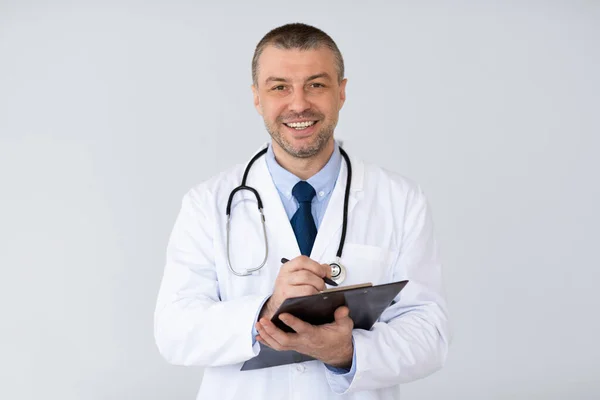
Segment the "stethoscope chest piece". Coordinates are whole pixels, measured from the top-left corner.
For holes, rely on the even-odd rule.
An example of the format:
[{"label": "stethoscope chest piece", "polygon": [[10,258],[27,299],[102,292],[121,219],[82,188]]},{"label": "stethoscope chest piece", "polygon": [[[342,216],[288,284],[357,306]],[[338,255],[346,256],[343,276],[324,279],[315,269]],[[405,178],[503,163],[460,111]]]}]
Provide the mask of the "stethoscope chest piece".
[{"label": "stethoscope chest piece", "polygon": [[346,278],[346,268],[342,265],[340,261],[339,260],[335,262],[333,262],[330,264],[332,272],[332,280],[339,284],[343,283]]}]

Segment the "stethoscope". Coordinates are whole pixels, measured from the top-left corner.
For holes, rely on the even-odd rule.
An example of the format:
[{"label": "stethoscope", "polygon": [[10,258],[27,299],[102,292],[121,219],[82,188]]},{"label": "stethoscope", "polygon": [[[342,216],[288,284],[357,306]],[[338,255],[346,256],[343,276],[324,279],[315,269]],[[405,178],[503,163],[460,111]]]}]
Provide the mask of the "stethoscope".
[{"label": "stethoscope", "polygon": [[[258,152],[249,162],[244,172],[241,185],[232,190],[229,196],[226,210],[227,220],[226,228],[227,234],[226,242],[227,258],[228,267],[233,274],[237,276],[248,276],[262,268],[266,263],[268,256],[268,247],[265,220],[262,201],[259,194],[255,188],[246,185],[247,176],[251,167],[256,160],[267,152],[268,147]],[[230,259],[230,229],[231,213],[230,215],[232,201],[235,193],[242,190],[247,190],[253,193],[257,200],[258,209],[260,213],[265,243],[265,254],[262,263],[257,267],[245,270],[243,273],[238,272],[232,267]],[[345,160],[347,167],[347,176],[343,209],[343,218],[342,231],[339,246],[336,255],[336,261],[329,263],[332,270],[332,279],[339,284],[345,280],[346,276],[346,269],[340,261],[345,241],[348,217],[348,205],[351,182],[351,176],[352,172],[350,159],[345,151],[339,146],[340,152]]]}]

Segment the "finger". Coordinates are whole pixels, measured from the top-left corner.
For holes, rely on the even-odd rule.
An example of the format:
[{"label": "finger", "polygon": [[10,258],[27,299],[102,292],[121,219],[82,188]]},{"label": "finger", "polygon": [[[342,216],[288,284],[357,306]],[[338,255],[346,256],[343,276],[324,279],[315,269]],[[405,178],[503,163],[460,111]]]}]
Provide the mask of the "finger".
[{"label": "finger", "polygon": [[259,336],[261,335],[257,336],[257,341],[258,341],[264,345],[275,350],[280,351],[282,350],[276,342],[271,338],[267,335],[268,336]]},{"label": "finger", "polygon": [[299,286],[287,286],[284,292],[285,298],[291,298],[305,296],[313,295],[319,292],[319,291],[315,289],[312,285],[301,285]]},{"label": "finger", "polygon": [[314,329],[314,326],[288,313],[284,313],[279,316],[279,319],[294,330],[298,334],[311,334]]},{"label": "finger", "polygon": [[262,344],[263,344],[268,347],[273,348],[259,335],[257,335],[256,338],[256,340]]},{"label": "finger", "polygon": [[310,271],[319,277],[322,278],[326,276],[327,272],[324,266],[311,259],[306,256],[299,256],[288,262],[283,266],[290,272],[298,271],[303,269]]},{"label": "finger", "polygon": [[316,275],[310,271],[302,270],[291,272],[288,278],[288,283],[291,285],[309,285],[315,288],[316,291],[321,291],[325,289],[325,283],[321,276]]},{"label": "finger", "polygon": [[267,346],[279,351],[283,350],[283,348],[280,343],[279,343],[274,339],[272,337],[261,325],[261,329],[259,330],[259,334],[257,337],[257,341],[259,337],[262,344],[263,343],[267,345]]},{"label": "finger", "polygon": [[330,264],[320,264],[324,272],[326,277],[331,278],[332,276],[332,269]]},{"label": "finger", "polygon": [[264,333],[268,335],[283,349],[293,349],[296,340],[297,334],[293,333],[287,333],[283,331],[277,327],[269,320],[263,317],[260,321],[263,327]]}]

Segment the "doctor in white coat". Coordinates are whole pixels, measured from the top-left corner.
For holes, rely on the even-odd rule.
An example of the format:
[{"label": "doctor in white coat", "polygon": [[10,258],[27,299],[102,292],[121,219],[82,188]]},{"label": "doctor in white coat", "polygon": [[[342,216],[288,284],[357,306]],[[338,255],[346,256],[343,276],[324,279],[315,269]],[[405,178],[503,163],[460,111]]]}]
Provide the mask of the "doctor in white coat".
[{"label": "doctor in white coat", "polygon": [[[343,208],[348,170],[333,135],[346,94],[342,55],[332,39],[321,30],[304,24],[289,24],[270,31],[257,45],[252,65],[254,102],[272,139],[265,154],[256,160],[249,170],[246,184],[256,189],[262,199],[265,222],[264,231],[255,196],[247,190],[236,193],[231,206],[231,222],[228,245],[226,206],[231,191],[240,185],[246,164],[238,165],[192,188],[184,197],[168,244],[166,264],[155,310],[154,336],[160,353],[170,364],[205,367],[197,399],[400,399],[400,384],[426,377],[441,368],[446,358],[450,337],[443,287],[430,209],[419,185],[397,174],[350,156],[351,180],[348,201],[347,230],[341,260],[347,274],[343,285],[371,282],[377,284],[406,280],[410,281],[370,330],[354,329],[346,307],[337,309],[334,323],[316,327],[287,315],[283,320],[298,333],[284,333],[270,322],[271,316],[285,298],[315,293],[325,288],[324,277],[332,275],[328,263],[335,261],[343,225]],[[241,372],[242,363],[258,355],[263,345],[278,350],[295,350],[316,360]],[[303,201],[310,206],[305,223],[314,223],[316,236],[306,251],[306,242],[293,223]],[[311,200],[297,200],[295,186],[310,184]],[[260,265],[265,257],[265,233],[268,251],[263,268],[244,277],[233,274],[228,264],[239,273]],[[282,264],[281,257],[291,260]]]}]

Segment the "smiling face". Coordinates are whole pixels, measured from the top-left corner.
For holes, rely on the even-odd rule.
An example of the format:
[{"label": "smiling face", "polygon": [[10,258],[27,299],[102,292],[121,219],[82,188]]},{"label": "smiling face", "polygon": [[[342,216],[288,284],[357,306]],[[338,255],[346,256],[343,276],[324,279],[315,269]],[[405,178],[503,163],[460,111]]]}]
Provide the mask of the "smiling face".
[{"label": "smiling face", "polygon": [[308,158],[317,155],[330,144],[337,124],[339,112],[345,101],[345,90],[346,80],[339,82],[334,56],[331,50],[323,46],[313,50],[281,49],[268,45],[263,51],[258,61],[258,69],[257,82],[252,86],[255,107],[262,116],[267,130],[273,139],[274,143],[292,156],[299,158]]}]

